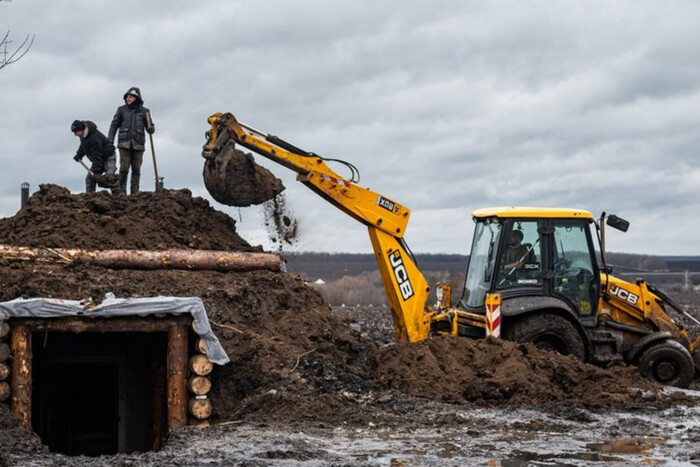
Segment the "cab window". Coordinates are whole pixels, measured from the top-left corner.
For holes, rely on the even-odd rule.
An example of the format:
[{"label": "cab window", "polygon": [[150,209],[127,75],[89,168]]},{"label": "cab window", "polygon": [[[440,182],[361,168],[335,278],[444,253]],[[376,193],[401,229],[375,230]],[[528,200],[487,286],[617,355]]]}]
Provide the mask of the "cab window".
[{"label": "cab window", "polygon": [[476,225],[464,291],[460,303],[467,308],[478,308],[483,306],[486,293],[490,287],[492,278],[497,265],[496,260],[502,227],[497,219],[478,220]]},{"label": "cab window", "polygon": [[537,286],[542,284],[541,268],[541,245],[537,221],[515,221],[509,224],[499,263],[497,282],[497,288],[502,288],[518,286]]},{"label": "cab window", "polygon": [[588,228],[586,224],[568,222],[563,220],[554,223],[553,267],[554,273],[554,292],[564,297],[573,305],[581,316],[593,315],[596,301],[594,284],[595,278],[593,262],[587,234]]}]

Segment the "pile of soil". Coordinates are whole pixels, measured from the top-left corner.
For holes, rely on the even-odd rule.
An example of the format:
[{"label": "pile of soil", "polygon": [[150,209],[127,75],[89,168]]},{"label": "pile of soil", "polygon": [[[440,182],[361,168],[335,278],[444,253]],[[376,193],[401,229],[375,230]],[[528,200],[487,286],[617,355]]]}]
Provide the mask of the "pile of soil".
[{"label": "pile of soil", "polygon": [[46,183],[28,199],[27,205],[14,216],[0,220],[0,242],[20,246],[97,249],[141,249],[158,250],[175,248],[245,251],[260,251],[261,247],[253,248],[235,232],[235,220],[224,213],[214,210],[205,199],[193,196],[189,190],[166,190],[162,193],[142,192],[128,197],[114,197],[106,191],[90,194],[72,194],[66,188]]},{"label": "pile of soil", "polygon": [[[232,272],[165,270],[154,271],[116,270],[87,265],[43,264],[2,260],[0,264],[0,301],[22,297],[91,298],[98,303],[108,291],[121,298],[163,295],[202,297],[214,330],[232,362],[215,370],[212,377],[213,421],[246,420],[334,423],[390,423],[403,417],[399,402],[405,394],[451,403],[506,406],[532,406],[558,401],[587,408],[628,407],[640,404],[663,406],[675,401],[658,392],[658,387],[644,380],[634,368],[604,370],[530,346],[507,342],[441,338],[417,344],[402,344],[378,348],[372,340],[353,330],[348,319],[334,313],[318,293],[295,275],[266,271]],[[64,188],[44,185],[16,216],[0,220],[0,243],[52,247],[127,248],[199,248],[247,251],[255,250],[235,233],[235,222],[186,190],[139,194],[124,199],[103,193],[72,195]]]},{"label": "pile of soil", "polygon": [[11,414],[7,405],[0,403],[0,466],[10,465],[10,461],[2,457],[9,453],[41,453],[43,449],[40,438],[34,433],[22,427],[20,419]]}]

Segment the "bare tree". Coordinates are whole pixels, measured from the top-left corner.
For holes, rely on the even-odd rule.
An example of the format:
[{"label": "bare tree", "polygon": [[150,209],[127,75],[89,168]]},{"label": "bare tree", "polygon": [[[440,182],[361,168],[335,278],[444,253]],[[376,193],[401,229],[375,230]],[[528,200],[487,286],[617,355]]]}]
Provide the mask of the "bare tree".
[{"label": "bare tree", "polygon": [[[12,45],[15,42],[11,40],[9,29],[0,41],[0,69],[18,61],[27,53],[33,44],[34,40],[34,34],[28,34],[18,46],[13,48]],[[0,2],[5,1],[9,2],[10,0],[0,0]]]}]

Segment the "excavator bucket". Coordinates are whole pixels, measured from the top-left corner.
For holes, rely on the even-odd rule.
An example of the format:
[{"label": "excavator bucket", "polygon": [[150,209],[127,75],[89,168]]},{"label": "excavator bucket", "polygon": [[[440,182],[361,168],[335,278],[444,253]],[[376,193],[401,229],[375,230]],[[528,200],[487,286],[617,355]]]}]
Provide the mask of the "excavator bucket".
[{"label": "excavator bucket", "polygon": [[283,183],[268,170],[256,163],[252,154],[247,154],[235,147],[234,141],[230,136],[229,131],[223,131],[218,137],[212,150],[203,152],[203,156],[206,160],[204,166],[203,175],[206,189],[216,201],[225,205],[243,207],[261,204],[274,198],[285,189]]}]

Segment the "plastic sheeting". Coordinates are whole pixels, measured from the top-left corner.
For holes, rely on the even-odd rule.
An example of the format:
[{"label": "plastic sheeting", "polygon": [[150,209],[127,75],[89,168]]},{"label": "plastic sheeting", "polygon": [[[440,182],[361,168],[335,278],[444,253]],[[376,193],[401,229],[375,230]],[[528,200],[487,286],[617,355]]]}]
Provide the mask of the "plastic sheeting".
[{"label": "plastic sheeting", "polygon": [[70,316],[81,316],[100,317],[123,316],[163,313],[174,314],[191,314],[194,321],[194,331],[204,340],[207,358],[214,363],[224,365],[230,361],[225,351],[211,328],[202,300],[197,297],[166,297],[162,296],[143,298],[116,298],[108,293],[106,299],[98,306],[82,301],[43,298],[23,299],[17,299],[0,303],[0,322],[7,318],[54,318]]}]

